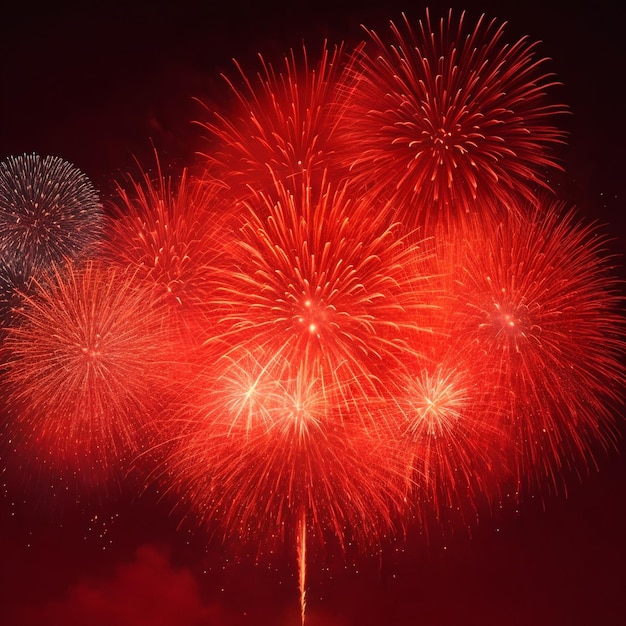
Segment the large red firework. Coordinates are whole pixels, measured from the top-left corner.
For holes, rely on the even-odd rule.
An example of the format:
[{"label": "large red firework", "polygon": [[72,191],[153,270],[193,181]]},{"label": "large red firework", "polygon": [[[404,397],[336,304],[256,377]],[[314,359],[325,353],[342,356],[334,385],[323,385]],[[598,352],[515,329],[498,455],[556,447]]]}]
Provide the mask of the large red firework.
[{"label": "large red firework", "polygon": [[164,175],[157,159],[158,171],[155,181],[144,171],[140,180],[130,179],[130,188],[119,185],[119,198],[113,208],[113,218],[109,223],[109,231],[104,247],[108,258],[115,263],[130,268],[137,279],[153,289],[155,301],[165,301],[173,315],[171,321],[184,322],[186,329],[193,328],[203,309],[211,304],[211,282],[218,259],[222,235],[221,226],[228,217],[218,183],[201,182],[184,169],[178,180],[174,181]]},{"label": "large red firework", "polygon": [[425,330],[420,323],[428,306],[429,284],[427,277],[411,273],[426,254],[424,244],[389,222],[384,212],[374,216],[367,205],[351,199],[344,189],[326,185],[319,192],[306,185],[295,195],[278,184],[274,192],[277,202],[257,193],[247,204],[247,216],[225,249],[224,264],[219,276],[213,312],[217,321],[211,343],[224,343],[233,349],[260,350],[270,359],[282,359],[298,370],[304,368],[325,385],[341,390],[348,405],[363,405],[360,401],[379,394],[381,376],[390,369],[403,367],[406,361],[421,356],[419,337]]},{"label": "large red firework", "polygon": [[551,104],[546,95],[555,84],[551,75],[544,70],[545,60],[535,57],[537,45],[523,38],[511,45],[504,39],[504,25],[480,18],[473,28],[466,28],[464,13],[457,21],[452,13],[438,22],[427,15],[414,26],[405,15],[400,25],[391,22],[391,36],[387,40],[370,30],[368,44],[356,50],[344,89],[346,107],[341,128],[345,151],[342,157],[351,170],[351,179],[358,188],[379,197],[390,198],[400,216],[414,224],[431,224],[454,221],[468,212],[496,216],[517,205],[520,197],[534,202],[536,190],[547,187],[545,172],[558,166],[550,150],[563,141],[564,134],[553,125],[556,117],[564,112],[564,106]]},{"label": "large red firework", "polygon": [[3,346],[5,355],[4,397],[9,430],[31,461],[50,465],[57,472],[79,473],[78,481],[85,485],[100,482],[117,469],[135,452],[140,440],[141,427],[152,418],[156,403],[154,390],[164,387],[165,375],[162,370],[166,349],[159,312],[151,309],[149,292],[138,285],[133,274],[91,261],[79,266],[68,265],[61,271],[56,269],[46,280],[37,283],[34,293],[25,297],[15,325],[9,329]]},{"label": "large red firework", "polygon": [[259,54],[261,69],[253,78],[238,64],[239,80],[226,79],[235,97],[235,105],[226,115],[211,112],[211,119],[202,125],[209,133],[211,149],[206,156],[206,164],[209,171],[230,186],[235,198],[242,199],[257,191],[271,195],[277,181],[292,190],[299,191],[304,181],[315,182],[323,177],[334,149],[334,136],[341,118],[341,111],[336,98],[338,78],[346,61],[346,54],[343,46],[330,50],[325,43],[318,61],[312,64],[305,47],[300,59],[293,50],[285,57],[282,71],[276,69]]},{"label": "large red firework", "polygon": [[454,350],[480,365],[485,379],[491,382],[501,414],[501,427],[510,433],[514,444],[508,451],[521,483],[564,485],[561,476],[585,467],[601,449],[614,445],[615,408],[621,402],[625,380],[623,357],[626,339],[619,284],[611,266],[611,259],[606,250],[606,240],[597,227],[576,222],[574,211],[566,211],[562,203],[548,199],[540,212],[530,216],[504,219],[495,230],[478,221],[451,237],[445,264],[450,272],[449,295],[454,321],[451,343]]}]

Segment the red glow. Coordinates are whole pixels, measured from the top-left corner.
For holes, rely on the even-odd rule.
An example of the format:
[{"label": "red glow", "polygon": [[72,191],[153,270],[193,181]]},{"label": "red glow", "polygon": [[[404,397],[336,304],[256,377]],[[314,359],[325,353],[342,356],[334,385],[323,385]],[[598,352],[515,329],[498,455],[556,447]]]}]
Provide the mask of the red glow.
[{"label": "red glow", "polygon": [[[237,200],[249,197],[250,192],[261,192],[272,196],[276,179],[292,190],[299,190],[304,183],[319,182],[328,166],[335,147],[335,136],[340,125],[343,112],[336,95],[340,75],[347,61],[347,53],[343,46],[331,49],[325,43],[315,64],[309,61],[310,54],[304,47],[301,56],[292,50],[284,59],[284,66],[278,69],[259,55],[260,71],[253,77],[238,64],[239,76],[234,79],[227,79],[237,103],[226,116],[218,112],[209,111],[210,119],[203,125],[207,132],[211,151],[205,155],[208,173],[226,183],[231,189],[232,197]],[[338,171],[331,178],[336,179]]]}]

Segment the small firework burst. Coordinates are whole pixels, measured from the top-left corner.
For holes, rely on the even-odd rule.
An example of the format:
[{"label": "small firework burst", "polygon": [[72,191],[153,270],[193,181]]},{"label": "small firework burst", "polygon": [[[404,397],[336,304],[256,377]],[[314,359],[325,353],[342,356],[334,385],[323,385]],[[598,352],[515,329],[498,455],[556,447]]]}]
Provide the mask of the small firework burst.
[{"label": "small firework burst", "polygon": [[101,239],[103,213],[99,197],[90,180],[77,168],[61,158],[49,156],[43,158],[36,154],[26,155],[10,157],[0,163],[0,257],[10,263],[10,259],[17,259],[33,275],[65,260],[75,258],[84,253],[93,252],[93,248]]},{"label": "small firework burst", "polygon": [[519,198],[534,201],[536,190],[547,187],[544,172],[558,167],[550,151],[563,140],[564,134],[553,125],[553,120],[565,111],[565,106],[549,104],[547,93],[555,84],[551,75],[543,70],[545,59],[535,58],[536,45],[523,38],[509,46],[504,39],[504,25],[481,17],[473,29],[467,29],[463,13],[457,22],[450,11],[447,19],[432,22],[428,11],[425,20],[419,20],[416,29],[405,15],[400,26],[392,22],[389,42],[368,29],[369,43],[356,51],[344,90],[346,105],[342,126],[346,160],[354,184],[376,197],[390,198],[400,216],[414,224],[431,224],[456,221],[467,212],[496,216],[517,205]]},{"label": "small firework burst", "polygon": [[424,276],[413,276],[410,271],[426,253],[422,243],[389,224],[384,213],[376,216],[347,196],[344,189],[335,190],[327,185],[319,194],[307,185],[295,196],[278,184],[275,191],[276,203],[259,193],[247,204],[248,216],[226,247],[212,314],[216,320],[213,343],[225,343],[236,349],[243,347],[251,353],[260,350],[273,359],[284,359],[294,367],[303,367],[344,394],[347,403],[361,405],[361,400],[380,392],[380,376],[384,370],[403,367],[404,360],[418,356],[421,314],[428,306],[428,282]]},{"label": "small firework burst", "polygon": [[130,191],[119,186],[119,199],[114,208],[114,215],[104,247],[108,258],[113,262],[131,268],[137,279],[152,287],[157,301],[163,301],[188,324],[199,309],[211,305],[211,280],[219,252],[222,237],[220,226],[226,216],[217,186],[190,177],[188,170],[184,170],[176,183],[164,176],[159,166],[156,183],[144,172],[142,181],[130,180]]},{"label": "small firework burst", "polygon": [[150,415],[155,389],[166,377],[158,371],[163,367],[165,343],[161,334],[161,315],[147,307],[148,297],[146,290],[139,288],[133,275],[89,260],[82,266],[65,265],[62,271],[56,269],[43,281],[36,281],[33,295],[25,296],[18,323],[8,329],[4,345],[6,371],[3,390],[9,429],[14,438],[21,441],[24,453],[32,453],[32,460],[45,457],[55,471],[82,472],[85,483],[100,481],[138,446],[141,427]]},{"label": "small firework burst", "polygon": [[595,226],[576,223],[573,211],[567,211],[561,202],[545,201],[540,215],[504,219],[495,230],[477,222],[471,227],[466,227],[450,247],[451,254],[446,263],[451,270],[450,297],[457,302],[449,305],[456,309],[451,343],[460,354],[466,354],[482,367],[484,378],[490,381],[502,412],[502,427],[512,433],[514,461],[517,465],[517,479],[526,483],[551,481],[557,487],[562,471],[578,471],[593,460],[599,449],[613,446],[614,439],[614,409],[621,403],[625,378],[623,359],[626,340],[619,283],[611,267],[611,258],[606,251],[606,240]]},{"label": "small firework burst", "polygon": [[271,195],[277,181],[293,191],[299,191],[304,181],[319,181],[323,176],[333,150],[334,135],[341,118],[341,110],[336,101],[336,89],[346,54],[342,46],[331,50],[324,44],[318,62],[312,67],[305,47],[300,60],[293,50],[285,57],[283,71],[277,70],[260,55],[261,69],[253,79],[237,64],[243,87],[239,88],[236,81],[226,79],[236,99],[236,106],[228,115],[214,114],[213,120],[203,124],[214,144],[212,151],[206,155],[208,169],[231,187],[235,198],[246,198],[255,190]]},{"label": "small firework burst", "polygon": [[466,521],[474,518],[481,505],[495,495],[504,473],[497,463],[503,435],[499,428],[498,410],[480,374],[476,375],[476,368],[456,357],[455,365],[429,364],[419,371],[396,380],[392,403],[398,407],[403,419],[401,440],[406,460],[410,500],[415,507],[417,516],[426,519],[425,509],[432,510],[439,520],[445,511],[458,511]]}]

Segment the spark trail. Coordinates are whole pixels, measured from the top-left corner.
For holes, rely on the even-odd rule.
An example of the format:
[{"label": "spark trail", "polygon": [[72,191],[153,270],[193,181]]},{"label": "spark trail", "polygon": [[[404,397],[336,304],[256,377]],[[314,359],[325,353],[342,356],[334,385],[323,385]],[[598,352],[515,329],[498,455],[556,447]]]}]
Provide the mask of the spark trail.
[{"label": "spark trail", "polygon": [[304,626],[305,622],[306,608],[306,542],[307,538],[306,513],[303,511],[300,518],[298,526],[297,547],[299,589],[300,593],[301,624]]}]

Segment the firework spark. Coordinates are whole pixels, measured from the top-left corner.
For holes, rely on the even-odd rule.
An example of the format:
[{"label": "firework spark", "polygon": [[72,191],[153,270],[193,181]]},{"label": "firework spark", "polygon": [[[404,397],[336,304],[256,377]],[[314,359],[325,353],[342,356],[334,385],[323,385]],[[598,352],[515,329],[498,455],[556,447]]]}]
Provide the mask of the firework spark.
[{"label": "firework spark", "polygon": [[343,544],[347,533],[367,545],[389,531],[404,504],[403,474],[399,471],[400,458],[391,439],[374,437],[355,420],[339,419],[336,407],[340,401],[340,391],[333,393],[305,368],[296,369],[282,359],[258,359],[242,350],[239,358],[234,359],[231,351],[219,358],[208,361],[204,372],[189,391],[195,398],[169,429],[174,437],[167,456],[167,479],[181,501],[188,503],[197,520],[204,524],[216,519],[222,525],[225,535],[250,540],[266,548],[290,538],[296,545],[303,532],[303,519],[307,519],[306,534],[319,539],[330,536]]},{"label": "firework spark", "polygon": [[[498,406],[494,406],[493,391],[476,366],[462,361],[462,355],[457,354],[453,367],[444,362],[452,356],[444,356],[440,363],[429,363],[422,370],[395,380],[392,401],[404,418],[401,438],[407,467],[408,489],[417,517],[426,525],[431,511],[440,522],[448,512],[453,511],[461,515],[466,524],[477,517],[480,505],[497,496],[501,482],[510,476],[500,464],[504,459],[499,455],[505,435],[499,427]],[[440,341],[441,353],[445,355],[444,341]]]},{"label": "firework spark", "polygon": [[0,163],[0,257],[7,260],[16,259],[33,275],[67,259],[75,258],[81,254],[93,252],[93,247],[100,241],[103,215],[99,197],[90,181],[80,170],[61,158],[48,156],[43,158],[36,154],[11,157]]},{"label": "firework spark", "polygon": [[24,297],[24,305],[19,311],[19,323],[8,329],[4,349],[7,356],[4,389],[9,429],[35,457],[45,457],[56,471],[80,472],[86,484],[103,479],[110,470],[123,462],[139,443],[140,426],[150,417],[155,385],[164,386],[157,369],[162,366],[165,344],[161,331],[161,317],[147,305],[149,298],[145,289],[138,288],[133,275],[90,261],[80,266],[67,265],[62,272],[56,268],[46,281],[36,281],[34,293]]},{"label": "firework spark", "polygon": [[377,197],[391,198],[400,216],[415,224],[432,224],[455,221],[467,212],[477,212],[485,216],[496,216],[517,203],[520,197],[534,202],[536,189],[548,186],[542,173],[558,166],[549,151],[563,141],[564,134],[553,125],[553,120],[565,111],[565,107],[548,103],[547,94],[555,85],[551,74],[544,72],[545,59],[535,58],[536,45],[523,38],[510,46],[504,39],[504,25],[480,18],[473,29],[466,30],[464,13],[457,21],[449,12],[447,19],[432,22],[428,11],[425,20],[419,20],[416,29],[405,15],[400,26],[392,22],[389,42],[366,28],[370,44],[357,50],[345,85],[346,105],[342,127],[346,157],[354,184]]},{"label": "firework spark", "polygon": [[[99,198],[84,175],[62,159],[23,155],[0,162],[0,314],[3,325],[2,362],[3,441],[36,466],[45,465],[86,485],[108,480],[115,469],[145,468],[146,484],[156,478],[195,524],[205,528],[216,524],[227,541],[243,540],[273,555],[283,543],[295,549],[302,626],[307,608],[307,569],[319,550],[371,547],[434,514],[439,524],[451,510],[475,517],[479,500],[499,495],[503,481],[562,489],[572,471],[582,473],[615,439],[614,408],[624,402],[626,333],[622,295],[600,230],[577,222],[561,202],[544,199],[549,173],[559,168],[555,152],[566,135],[553,124],[567,109],[549,99],[557,84],[527,37],[507,44],[504,25],[481,18],[469,28],[464,14],[433,20],[427,10],[425,20],[392,22],[389,39],[365,28],[368,40],[351,51],[324,43],[315,62],[307,50],[287,53],[278,69],[259,54],[260,69],[253,74],[237,63],[238,77],[226,78],[235,104],[229,114],[210,112],[203,126],[211,146],[200,162],[207,177],[198,182],[186,168],[178,179],[147,173],[121,186],[102,259],[82,260],[101,241],[103,216]],[[185,342],[173,320],[185,322]]]},{"label": "firework spark", "polygon": [[15,322],[16,316],[15,310],[22,304],[22,298],[21,294],[29,293],[30,289],[31,276],[29,271],[20,260],[13,257],[6,259],[0,257],[0,328],[11,325]]}]

